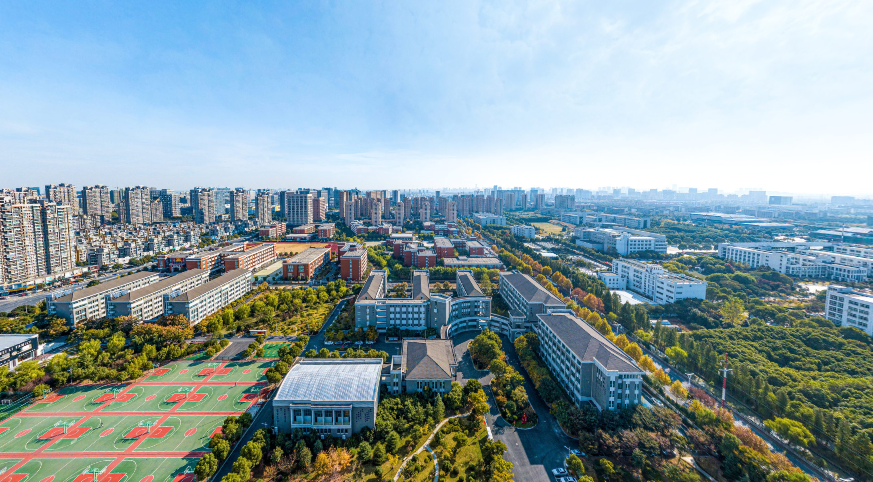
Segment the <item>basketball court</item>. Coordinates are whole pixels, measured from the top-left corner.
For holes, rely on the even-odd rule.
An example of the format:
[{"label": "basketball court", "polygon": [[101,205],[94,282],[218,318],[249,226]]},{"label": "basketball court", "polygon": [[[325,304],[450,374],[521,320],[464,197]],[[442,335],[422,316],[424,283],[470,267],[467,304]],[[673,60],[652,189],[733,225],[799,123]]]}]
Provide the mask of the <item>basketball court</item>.
[{"label": "basketball court", "polygon": [[271,364],[258,361],[242,363],[184,361],[170,364],[152,372],[143,383],[71,386],[51,394],[0,424],[0,482],[170,482],[195,482],[193,471],[200,456],[208,452],[209,439],[219,431],[227,415],[238,415],[256,403],[266,385],[262,373]]}]

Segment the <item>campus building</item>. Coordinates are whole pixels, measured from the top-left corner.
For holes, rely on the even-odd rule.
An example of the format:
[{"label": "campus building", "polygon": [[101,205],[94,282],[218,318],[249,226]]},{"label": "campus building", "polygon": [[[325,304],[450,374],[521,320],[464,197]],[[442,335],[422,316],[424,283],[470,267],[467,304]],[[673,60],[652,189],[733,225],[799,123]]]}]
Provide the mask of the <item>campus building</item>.
[{"label": "campus building", "polygon": [[285,235],[287,228],[286,223],[276,223],[262,226],[259,230],[259,238],[263,240],[266,239],[277,239]]},{"label": "campus building", "polygon": [[391,393],[397,394],[403,391],[407,393],[416,393],[428,390],[434,393],[448,393],[455,378],[457,363],[452,341],[447,339],[407,339],[403,341],[401,355],[393,355],[389,375],[386,382]]},{"label": "campus building", "polygon": [[536,315],[546,313],[550,310],[566,308],[566,304],[556,297],[528,275],[517,271],[504,271],[499,273],[499,291],[503,299],[509,307],[509,317],[511,321],[513,330],[528,330],[537,320]]},{"label": "campus building", "polygon": [[317,273],[330,262],[331,256],[331,248],[317,248],[311,247],[282,262],[282,278],[286,280],[308,280]]},{"label": "campus building", "polygon": [[551,372],[577,406],[590,402],[601,410],[612,410],[639,404],[642,391],[642,378],[645,373],[632,358],[607,339],[591,325],[574,315],[571,310],[561,309],[538,315],[532,330],[539,336],[540,352]]},{"label": "campus building", "polygon": [[620,277],[619,289],[630,289],[648,298],[657,304],[673,303],[682,299],[692,298],[697,299],[706,299],[707,281],[685,275],[670,272],[657,264],[625,259],[618,259],[613,262],[612,271]]},{"label": "campus building", "polygon": [[476,257],[461,256],[454,258],[443,258],[443,265],[448,268],[475,268],[498,269],[502,269],[504,266],[502,262],[496,257]]},{"label": "campus building", "polygon": [[251,288],[252,272],[247,269],[238,269],[229,272],[213,280],[180,294],[171,293],[165,296],[166,315],[175,314],[185,315],[191,325],[195,325],[208,316],[218,311],[234,301],[244,296]]},{"label": "campus building", "polygon": [[442,237],[434,237],[434,251],[437,257],[438,258],[454,257],[454,246],[448,238]]},{"label": "campus building", "polygon": [[[783,274],[807,278],[821,278],[844,282],[861,282],[873,276],[873,258],[862,256],[870,253],[868,248],[849,246],[834,246],[834,251],[825,251],[809,243],[722,243],[718,245],[719,256],[756,268],[763,265]],[[830,246],[830,242],[817,244]]]},{"label": "campus building", "polygon": [[536,228],[532,226],[524,225],[514,225],[510,227],[511,234],[516,235],[523,236],[527,238],[534,238],[536,235]]},{"label": "campus building", "polygon": [[506,226],[506,219],[504,216],[483,212],[478,213],[473,213],[471,217],[472,217],[473,221],[482,226],[491,225]]},{"label": "campus building", "polygon": [[119,290],[107,295],[107,317],[112,318],[120,316],[130,316],[143,321],[153,321],[166,313],[165,294],[188,291],[208,282],[209,271],[198,269],[193,269],[165,278],[133,291]]},{"label": "campus building", "polygon": [[11,371],[20,363],[35,358],[38,354],[39,349],[38,334],[0,334],[0,366],[5,366]]},{"label": "campus building", "polygon": [[665,236],[648,232],[625,228],[575,228],[574,233],[577,245],[606,252],[614,252],[621,255],[626,255],[646,251],[650,251],[661,254],[667,254],[667,240]]},{"label": "campus building", "polygon": [[160,280],[158,273],[144,272],[139,272],[123,277],[107,281],[94,286],[67,292],[53,293],[47,301],[47,307],[48,313],[66,319],[74,325],[85,320],[105,318],[108,310],[107,301],[111,294],[137,290]]},{"label": "campus building", "polygon": [[319,434],[345,438],[367,427],[374,429],[379,396],[382,368],[382,359],[303,359],[291,367],[277,391],[272,403],[274,424],[280,432],[287,433],[300,428],[305,434],[313,431]]},{"label": "campus building", "polygon": [[826,317],[838,326],[854,327],[873,337],[873,292],[853,289],[837,285],[828,285],[825,309]]},{"label": "campus building", "polygon": [[393,327],[403,330],[421,331],[430,328],[440,330],[447,325],[467,318],[487,320],[491,318],[491,299],[482,293],[469,271],[459,271],[457,275],[468,287],[463,296],[453,297],[443,294],[431,293],[429,287],[429,276],[427,270],[415,270],[412,274],[410,298],[390,298],[387,283],[387,270],[374,270],[370,274],[357,298],[355,305],[355,327],[365,329],[373,325],[378,332],[384,332]]},{"label": "campus building", "polygon": [[249,248],[248,244],[244,245],[240,251],[230,251],[225,254],[223,262],[225,271],[227,272],[239,269],[244,269],[255,270],[272,262],[276,259],[276,245],[272,243],[268,243]]},{"label": "campus building", "polygon": [[358,247],[357,249],[348,251],[340,256],[341,279],[348,281],[361,281],[366,273],[368,264],[367,250],[363,247]]}]

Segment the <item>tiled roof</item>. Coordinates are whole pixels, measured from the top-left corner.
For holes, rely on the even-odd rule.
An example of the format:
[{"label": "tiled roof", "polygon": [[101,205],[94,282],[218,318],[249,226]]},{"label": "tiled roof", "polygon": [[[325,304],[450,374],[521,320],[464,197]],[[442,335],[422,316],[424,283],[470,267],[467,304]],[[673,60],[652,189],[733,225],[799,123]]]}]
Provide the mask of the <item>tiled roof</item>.
[{"label": "tiled roof", "polygon": [[191,301],[208,292],[241,277],[251,273],[248,269],[238,269],[237,270],[233,270],[215,279],[190,290],[175,297],[169,300],[170,302],[185,301]]},{"label": "tiled roof", "polygon": [[406,379],[448,379],[453,378],[451,365],[456,365],[453,347],[451,340],[403,340],[402,368]]},{"label": "tiled roof", "polygon": [[557,298],[548,291],[528,275],[515,271],[509,272],[500,272],[500,283],[507,282],[529,303],[542,303],[546,305],[556,305],[565,306],[565,303]]},{"label": "tiled roof", "polygon": [[625,372],[642,372],[641,368],[635,363],[633,359],[618,347],[607,339],[591,325],[568,312],[541,314],[537,315],[538,319],[551,329],[562,342],[583,362],[589,362],[596,360],[608,370],[615,370]]}]

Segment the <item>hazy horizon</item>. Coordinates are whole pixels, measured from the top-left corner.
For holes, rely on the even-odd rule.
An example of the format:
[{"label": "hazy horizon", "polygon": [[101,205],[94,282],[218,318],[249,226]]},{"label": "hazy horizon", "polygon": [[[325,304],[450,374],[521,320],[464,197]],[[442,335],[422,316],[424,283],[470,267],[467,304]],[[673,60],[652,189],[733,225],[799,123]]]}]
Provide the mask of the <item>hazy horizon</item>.
[{"label": "hazy horizon", "polygon": [[873,73],[871,67],[873,2],[798,1],[701,3],[688,1],[615,5],[590,2],[458,2],[377,4],[261,3],[148,4],[3,2],[0,7],[4,25],[0,38],[0,160],[5,170],[1,187],[40,186],[51,183],[120,186],[145,185],[181,190],[200,185],[260,188],[337,186],[436,190],[438,185],[567,186],[593,190],[607,185],[664,189],[674,185],[735,191],[746,187],[810,197],[836,195],[871,196]]}]

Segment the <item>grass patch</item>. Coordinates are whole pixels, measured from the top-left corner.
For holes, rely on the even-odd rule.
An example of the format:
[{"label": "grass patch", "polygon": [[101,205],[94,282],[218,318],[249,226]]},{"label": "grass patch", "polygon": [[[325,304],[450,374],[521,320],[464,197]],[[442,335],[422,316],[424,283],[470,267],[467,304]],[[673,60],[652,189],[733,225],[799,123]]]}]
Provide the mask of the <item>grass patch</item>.
[{"label": "grass patch", "polygon": [[543,231],[548,234],[560,234],[562,231],[562,227],[557,225],[545,222],[534,222],[530,224],[538,229]]},{"label": "grass patch", "polygon": [[264,352],[264,356],[259,357],[255,356],[254,358],[259,359],[277,359],[281,358],[278,354],[279,349],[283,346],[291,347],[293,343],[267,343],[263,345]]}]

